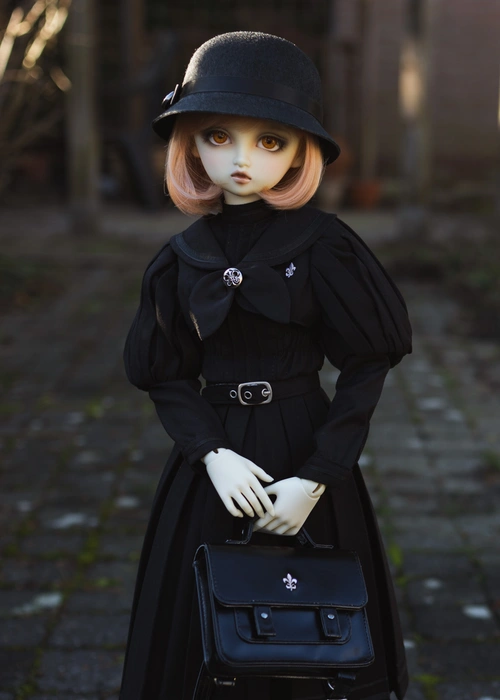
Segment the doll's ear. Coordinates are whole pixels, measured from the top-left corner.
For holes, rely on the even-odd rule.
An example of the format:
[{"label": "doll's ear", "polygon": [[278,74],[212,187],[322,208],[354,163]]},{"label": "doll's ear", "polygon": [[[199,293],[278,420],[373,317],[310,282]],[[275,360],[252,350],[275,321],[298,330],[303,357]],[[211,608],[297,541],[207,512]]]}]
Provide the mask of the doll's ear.
[{"label": "doll's ear", "polygon": [[302,151],[303,150],[299,148],[295,157],[290,166],[290,168],[297,168],[301,167],[304,163],[304,155]]},{"label": "doll's ear", "polygon": [[304,163],[305,149],[306,144],[302,138],[299,142],[295,156],[290,167],[293,168],[298,168],[302,167]]}]

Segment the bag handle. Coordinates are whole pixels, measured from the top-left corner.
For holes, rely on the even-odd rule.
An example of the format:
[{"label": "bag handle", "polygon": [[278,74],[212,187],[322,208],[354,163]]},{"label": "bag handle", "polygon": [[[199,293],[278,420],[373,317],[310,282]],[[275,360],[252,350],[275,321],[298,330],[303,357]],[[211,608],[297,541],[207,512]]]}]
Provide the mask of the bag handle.
[{"label": "bag handle", "polygon": [[[308,548],[323,549],[334,549],[334,545],[324,544],[317,544],[303,527],[294,536],[301,546]],[[242,540],[236,540],[230,539],[226,540],[226,544],[239,545],[247,545],[250,543],[253,533],[253,526],[257,518],[249,519],[242,526]]]}]

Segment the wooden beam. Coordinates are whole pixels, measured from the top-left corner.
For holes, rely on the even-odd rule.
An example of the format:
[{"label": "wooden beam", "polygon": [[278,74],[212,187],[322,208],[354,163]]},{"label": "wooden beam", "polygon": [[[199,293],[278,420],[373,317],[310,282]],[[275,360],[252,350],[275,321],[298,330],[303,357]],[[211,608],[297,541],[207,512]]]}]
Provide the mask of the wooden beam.
[{"label": "wooden beam", "polygon": [[[122,79],[127,85],[133,85],[143,65],[142,55],[144,38],[144,5],[143,0],[121,0],[121,35],[120,39],[121,49],[121,63],[123,68]],[[143,129],[146,118],[143,96],[139,91],[126,97],[124,102],[127,106],[126,129],[137,130]]]},{"label": "wooden beam", "polygon": [[430,64],[430,44],[431,8],[434,0],[405,0],[405,27],[400,66],[400,111],[404,126],[402,162],[403,193],[401,215],[401,221],[403,232],[418,235],[426,233],[428,222],[428,207],[430,202],[432,165],[431,157],[428,103]]},{"label": "wooden beam", "polygon": [[500,222],[500,70],[499,72],[499,80],[498,87],[499,85],[497,112],[497,126],[498,128],[497,135],[496,170],[494,203],[495,215],[497,222]]},{"label": "wooden beam", "polygon": [[379,60],[379,42],[375,0],[361,0],[360,15],[361,30],[360,35],[360,46],[362,70],[361,81],[361,96],[360,100],[361,110],[360,135],[360,176],[362,180],[373,180],[377,174],[378,144],[378,82]]},{"label": "wooden beam", "polygon": [[73,0],[68,19],[66,43],[68,74],[72,86],[67,95],[67,112],[66,125],[68,162],[70,227],[73,234],[86,235],[97,233],[99,226],[99,158],[95,79],[95,13],[94,0]]}]

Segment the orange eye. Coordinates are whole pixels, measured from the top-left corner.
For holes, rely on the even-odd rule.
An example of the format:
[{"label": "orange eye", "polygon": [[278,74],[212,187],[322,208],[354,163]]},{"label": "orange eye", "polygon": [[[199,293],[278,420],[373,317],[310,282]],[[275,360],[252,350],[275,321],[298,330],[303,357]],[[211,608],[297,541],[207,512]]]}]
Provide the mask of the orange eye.
[{"label": "orange eye", "polygon": [[228,137],[226,133],[222,131],[213,131],[210,135],[212,142],[218,145],[222,145],[226,143],[228,139]]},{"label": "orange eye", "polygon": [[271,136],[263,136],[261,141],[263,148],[270,151],[274,151],[279,150],[282,146],[282,144],[278,138]]}]

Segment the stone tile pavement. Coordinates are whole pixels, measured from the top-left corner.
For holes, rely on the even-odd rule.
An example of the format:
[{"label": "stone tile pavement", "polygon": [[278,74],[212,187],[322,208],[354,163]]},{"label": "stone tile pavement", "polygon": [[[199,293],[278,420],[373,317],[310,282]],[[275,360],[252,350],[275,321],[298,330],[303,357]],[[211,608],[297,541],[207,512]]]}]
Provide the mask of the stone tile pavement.
[{"label": "stone tile pavement", "polygon": [[[0,211],[1,248],[12,255],[62,265],[61,291],[26,308],[12,308],[1,318],[0,353],[2,370],[0,500],[0,700],[116,700],[136,568],[152,497],[171,442],[159,425],[150,400],[125,382],[120,356],[124,337],[134,312],[141,272],[163,237],[180,228],[178,214],[152,220],[140,215],[107,219],[106,234],[98,240],[74,241],[65,236],[60,212],[25,213]],[[412,678],[408,700],[498,700],[500,696],[500,510],[500,440],[499,345],[460,336],[460,309],[436,287],[402,283],[415,330],[415,352],[390,373],[361,463],[379,516],[397,587]],[[357,225],[376,248],[373,222],[357,216]],[[322,374],[326,389],[333,391],[336,372],[326,366]]]}]

